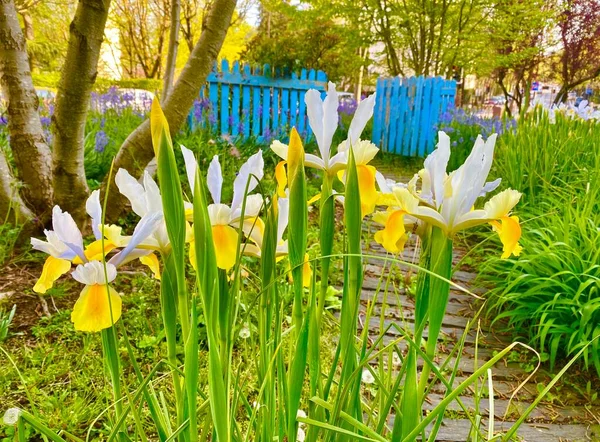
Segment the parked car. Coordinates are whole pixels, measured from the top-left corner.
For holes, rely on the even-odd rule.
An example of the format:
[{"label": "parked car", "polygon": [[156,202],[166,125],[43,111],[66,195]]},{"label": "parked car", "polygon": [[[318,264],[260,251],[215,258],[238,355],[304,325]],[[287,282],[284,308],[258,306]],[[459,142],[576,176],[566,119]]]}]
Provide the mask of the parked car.
[{"label": "parked car", "polygon": [[56,90],[51,88],[39,87],[40,88],[36,88],[36,93],[39,99],[43,101],[53,101],[56,97]]},{"label": "parked car", "polygon": [[506,101],[505,97],[500,95],[498,96],[493,96],[488,99],[484,102],[485,105],[500,106],[501,106],[505,105]]}]

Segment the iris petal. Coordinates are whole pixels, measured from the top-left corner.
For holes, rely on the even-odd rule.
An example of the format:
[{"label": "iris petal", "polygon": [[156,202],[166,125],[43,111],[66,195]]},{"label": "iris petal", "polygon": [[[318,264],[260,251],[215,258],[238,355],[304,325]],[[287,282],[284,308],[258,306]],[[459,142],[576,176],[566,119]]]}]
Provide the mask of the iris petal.
[{"label": "iris petal", "polygon": [[96,284],[85,286],[75,304],[71,316],[76,331],[97,332],[110,327],[117,322],[121,315],[122,307],[121,298],[113,288],[105,285]]},{"label": "iris petal", "polygon": [[363,217],[373,212],[378,199],[378,195],[375,184],[375,176],[376,170],[373,166],[363,165],[357,165],[357,171],[359,183],[359,187],[361,202],[362,215]]},{"label": "iris petal", "polygon": [[375,233],[374,239],[386,249],[389,253],[400,253],[404,248],[405,243],[407,239],[407,236],[404,223],[404,216],[407,212],[400,210],[398,210],[391,213],[387,218],[384,229]]},{"label": "iris petal", "polygon": [[45,293],[48,289],[52,288],[54,282],[61,276],[69,271],[71,267],[71,262],[67,260],[56,258],[49,255],[44,264],[41,276],[33,288],[34,291],[38,293]]},{"label": "iris petal", "polygon": [[197,271],[196,260],[196,254],[195,241],[192,237],[192,240],[190,241],[189,252],[189,257],[190,263],[195,271],[196,269]]},{"label": "iris petal", "polygon": [[308,254],[306,254],[305,257],[303,268],[303,286],[305,287],[309,287],[312,277],[312,269],[310,265],[309,260]]},{"label": "iris petal", "polygon": [[[88,245],[85,249],[84,253],[88,261],[101,261],[103,257],[111,251],[116,248],[115,244],[109,241],[108,240],[104,241],[104,254],[102,247],[102,240],[96,240]],[[74,263],[78,264],[77,263],[74,259]]]},{"label": "iris petal", "polygon": [[500,218],[500,222],[496,221],[492,221],[491,223],[493,230],[497,232],[503,245],[503,253],[501,256],[502,259],[507,259],[512,255],[519,256],[522,250],[522,248],[518,242],[521,236],[521,228],[519,223],[519,219],[516,215],[510,217],[506,216]]},{"label": "iris petal", "polygon": [[141,263],[147,266],[153,273],[154,278],[161,281],[160,265],[157,256],[153,253],[143,256],[139,258]]},{"label": "iris petal", "polygon": [[279,197],[286,197],[285,190],[287,184],[286,161],[280,161],[277,165],[275,171],[275,176],[277,184],[277,193]]},{"label": "iris petal", "polygon": [[225,225],[216,225],[212,227],[213,240],[216,254],[217,266],[222,269],[228,270],[234,266],[236,261],[236,255],[238,240],[238,233],[232,227]]}]

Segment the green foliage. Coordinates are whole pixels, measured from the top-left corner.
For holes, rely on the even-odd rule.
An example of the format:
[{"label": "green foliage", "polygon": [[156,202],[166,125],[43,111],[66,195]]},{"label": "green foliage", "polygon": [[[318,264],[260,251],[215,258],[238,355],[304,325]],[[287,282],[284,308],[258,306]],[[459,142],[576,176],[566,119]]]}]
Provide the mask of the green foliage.
[{"label": "green foliage", "polygon": [[0,225],[0,267],[7,263],[12,256],[14,251],[14,248],[18,241],[22,228],[14,225],[9,222],[5,222]]},{"label": "green foliage", "polygon": [[144,117],[129,107],[120,112],[110,109],[104,112],[90,111],[86,123],[86,134],[84,140],[84,166],[88,183],[92,189],[98,188],[109,170],[113,159],[118,152],[122,144],[130,133],[143,121]]},{"label": "green foliage", "polygon": [[0,344],[9,336],[9,329],[15,314],[16,310],[16,305],[14,305],[10,311],[5,311],[4,308],[0,307]]},{"label": "green foliage", "polygon": [[269,20],[264,20],[254,38],[248,43],[248,47],[242,54],[242,59],[260,65],[267,64],[289,72],[296,72],[303,68],[324,70],[331,81],[338,81],[348,77],[348,73],[357,72],[362,63],[361,58],[358,54],[359,43],[356,39],[354,30],[323,16],[311,9],[301,9],[283,2],[269,10]]},{"label": "green foliage", "polygon": [[592,363],[600,375],[600,340],[592,341],[600,335],[600,269],[598,265],[600,261],[600,184],[598,180],[600,154],[597,148],[600,136],[594,123],[558,117],[553,125],[546,116],[537,112],[520,121],[517,132],[502,137],[497,151],[496,164],[498,174],[506,178],[506,185],[524,190],[525,206],[518,209],[519,216],[524,221],[522,242],[523,250],[520,259],[502,260],[490,249],[481,276],[492,288],[490,292],[490,312],[498,325],[503,324],[514,333],[545,353],[552,367],[561,357],[571,356],[590,343],[583,353],[585,367]]}]

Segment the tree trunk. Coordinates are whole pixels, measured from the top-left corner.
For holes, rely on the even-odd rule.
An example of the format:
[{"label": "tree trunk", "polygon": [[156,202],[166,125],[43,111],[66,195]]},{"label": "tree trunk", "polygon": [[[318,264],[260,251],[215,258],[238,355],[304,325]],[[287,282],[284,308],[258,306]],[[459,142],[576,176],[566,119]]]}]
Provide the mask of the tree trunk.
[{"label": "tree trunk", "polygon": [[0,85],[8,101],[8,128],[10,136],[10,146],[12,150],[16,168],[20,174],[16,177],[25,184],[22,190],[23,198],[42,222],[48,219],[51,211],[53,195],[52,188],[51,152],[46,142],[38,113],[39,101],[32,81],[25,40],[18,19],[13,0],[0,0]]},{"label": "tree trunk", "polygon": [[[185,66],[167,99],[163,104],[163,110],[168,121],[171,133],[175,134],[186,120],[189,111],[201,88],[205,83],[224,41],[236,4],[236,0],[215,0],[210,10],[206,26],[194,48]],[[140,176],[145,167],[154,158],[149,120],[145,120],[125,141],[115,160],[115,172],[120,168],[126,169],[134,176]],[[113,175],[113,180],[110,187],[111,191],[110,203],[107,212],[109,219],[116,219],[123,210],[125,206],[124,198],[117,193]],[[103,187],[107,184],[105,179]]]},{"label": "tree trunk", "polygon": [[33,219],[34,216],[24,203],[19,194],[17,183],[12,175],[4,153],[0,149],[0,221],[2,224],[8,221],[18,225]]},{"label": "tree trunk", "polygon": [[553,104],[558,105],[567,101],[567,98],[569,89],[569,85],[565,84],[559,89],[559,91],[556,96]]},{"label": "tree trunk", "polygon": [[84,140],[86,119],[90,103],[90,94],[97,75],[97,66],[110,4],[110,0],[80,0],[73,20],[70,26],[69,43],[58,89],[55,112],[52,118],[54,138],[53,151],[53,166],[55,201],[64,210],[69,211],[80,225],[86,218],[84,202],[89,193],[84,168]]},{"label": "tree trunk", "polygon": [[[35,37],[34,32],[33,23],[33,19],[28,9],[20,13],[23,21],[23,28],[24,36],[26,41],[33,41]],[[35,67],[35,60],[32,53],[28,53],[29,59],[30,70],[33,71]]]},{"label": "tree trunk", "polygon": [[162,100],[165,101],[171,90],[173,84],[175,72],[179,41],[180,18],[181,0],[171,0],[171,16],[170,31],[168,52],[164,75],[164,79],[162,95]]}]

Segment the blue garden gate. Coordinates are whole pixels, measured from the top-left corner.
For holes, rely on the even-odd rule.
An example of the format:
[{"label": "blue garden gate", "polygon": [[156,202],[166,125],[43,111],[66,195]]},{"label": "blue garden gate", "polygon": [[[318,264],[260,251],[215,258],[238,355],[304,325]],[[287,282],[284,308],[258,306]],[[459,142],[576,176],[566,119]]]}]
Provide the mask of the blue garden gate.
[{"label": "blue garden gate", "polygon": [[236,61],[230,66],[227,60],[223,60],[219,71],[216,66],[207,79],[207,86],[203,87],[200,93],[200,99],[195,105],[188,119],[189,123],[192,128],[197,124],[211,126],[213,130],[223,135],[245,138],[252,136],[267,140],[277,137],[285,137],[291,127],[295,126],[304,139],[310,134],[304,99],[306,91],[312,88],[325,92],[327,81],[326,73],[319,71],[302,69],[299,73],[285,74],[266,65],[262,67],[252,67],[248,65],[241,65]]},{"label": "blue garden gate", "polygon": [[454,106],[456,91],[456,82],[438,77],[427,78],[423,77],[394,78],[379,78],[377,82],[377,94],[374,115],[372,141],[384,151],[406,156],[416,156],[423,157],[434,150],[436,136],[435,127],[439,122],[440,115]]}]

